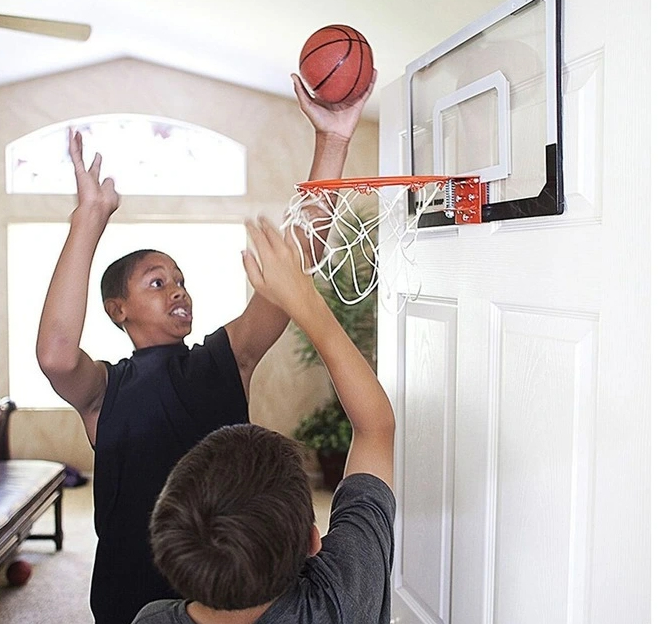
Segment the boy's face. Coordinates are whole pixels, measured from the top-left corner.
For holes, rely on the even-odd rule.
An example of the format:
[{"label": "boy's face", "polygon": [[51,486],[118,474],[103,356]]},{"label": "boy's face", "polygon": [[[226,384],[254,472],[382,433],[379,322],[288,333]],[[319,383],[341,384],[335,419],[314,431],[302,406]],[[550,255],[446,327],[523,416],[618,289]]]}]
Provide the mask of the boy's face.
[{"label": "boy's face", "polygon": [[180,343],[190,332],[192,323],[192,301],[184,286],[184,277],[177,265],[169,256],[159,253],[150,253],[136,264],[128,280],[126,297],[113,299],[106,307],[113,320],[123,326],[137,349],[151,346]]}]

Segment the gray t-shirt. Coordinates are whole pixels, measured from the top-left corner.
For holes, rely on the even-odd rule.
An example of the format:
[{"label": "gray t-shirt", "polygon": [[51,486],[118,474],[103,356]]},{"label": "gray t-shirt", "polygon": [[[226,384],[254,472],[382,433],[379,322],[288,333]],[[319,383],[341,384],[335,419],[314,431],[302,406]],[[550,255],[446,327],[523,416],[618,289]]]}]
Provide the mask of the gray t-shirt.
[{"label": "gray t-shirt", "polygon": [[[393,556],[393,525],[395,513],[395,498],[389,487],[374,475],[354,474],[342,481],[333,497],[329,531],[323,538],[321,551],[314,557],[308,559],[294,587],[275,601],[254,624],[390,624],[390,575]],[[159,600],[146,605],[133,620],[133,624],[195,624],[186,612],[186,600]]]}]

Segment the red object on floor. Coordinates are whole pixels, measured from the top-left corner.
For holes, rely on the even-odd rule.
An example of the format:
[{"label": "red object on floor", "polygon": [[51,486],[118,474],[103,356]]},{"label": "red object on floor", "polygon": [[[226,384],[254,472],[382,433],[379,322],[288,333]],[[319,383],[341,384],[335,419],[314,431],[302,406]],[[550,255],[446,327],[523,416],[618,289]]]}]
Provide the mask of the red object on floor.
[{"label": "red object on floor", "polygon": [[21,586],[27,584],[32,572],[32,567],[27,561],[18,560],[11,563],[6,570],[6,576],[10,585],[15,586]]}]

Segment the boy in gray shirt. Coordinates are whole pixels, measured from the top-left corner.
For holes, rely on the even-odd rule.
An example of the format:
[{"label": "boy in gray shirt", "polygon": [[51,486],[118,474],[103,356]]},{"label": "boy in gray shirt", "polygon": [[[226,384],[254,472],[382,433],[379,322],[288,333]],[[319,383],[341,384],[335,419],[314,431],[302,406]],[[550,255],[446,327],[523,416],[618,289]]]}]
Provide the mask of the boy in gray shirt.
[{"label": "boy in gray shirt", "polygon": [[244,266],[255,290],[287,313],[308,336],[323,359],[354,430],[344,478],[334,496],[328,534],[321,539],[314,521],[311,492],[297,444],[279,434],[251,424],[227,426],[209,435],[181,459],[170,475],[154,509],[150,524],[151,542],[157,568],[185,599],[154,601],[140,611],[132,624],[206,624],[367,623],[388,624],[390,620],[390,575],[393,553],[393,524],[396,503],[392,492],[394,420],[391,404],[369,365],[342,329],[313,284],[312,278],[304,273],[295,243],[284,239],[269,222],[262,220],[247,225],[258,257],[245,251]]}]

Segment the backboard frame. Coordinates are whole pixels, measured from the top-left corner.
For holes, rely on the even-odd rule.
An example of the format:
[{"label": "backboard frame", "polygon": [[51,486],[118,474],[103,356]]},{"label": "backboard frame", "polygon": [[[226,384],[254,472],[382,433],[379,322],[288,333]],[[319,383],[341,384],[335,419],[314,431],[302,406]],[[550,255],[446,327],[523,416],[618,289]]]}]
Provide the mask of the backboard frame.
[{"label": "backboard frame", "polygon": [[[508,0],[455,34],[407,66],[405,74],[406,122],[406,172],[412,175],[421,175],[431,173],[437,175],[451,175],[440,169],[436,161],[440,159],[434,146],[434,171],[418,171],[414,156],[413,81],[415,75],[463,44],[483,33],[487,29],[533,5],[544,5],[545,16],[546,52],[545,75],[546,87],[546,144],[544,149],[545,179],[543,189],[535,196],[488,202],[489,198],[485,197],[482,206],[482,222],[563,214],[565,206],[562,161],[562,89],[561,0]],[[502,72],[496,72],[465,88],[454,92],[450,97],[437,99],[434,113],[464,100],[488,89],[496,89],[500,109],[505,107],[505,97],[509,103],[509,92]],[[424,213],[418,221],[418,227],[455,225],[455,217],[446,215],[440,206],[437,210]],[[500,161],[496,167],[489,168],[501,179],[501,171],[510,165],[508,158],[508,129],[502,126],[497,138]],[[483,182],[488,182],[489,170],[477,171],[460,171],[455,175],[480,175]],[[408,199],[408,214],[414,215],[416,202],[414,194],[410,193]],[[498,124],[504,124],[504,116],[498,110]]]}]

